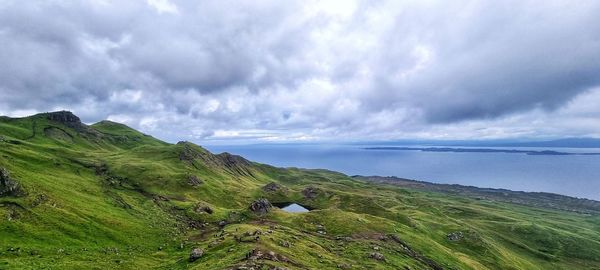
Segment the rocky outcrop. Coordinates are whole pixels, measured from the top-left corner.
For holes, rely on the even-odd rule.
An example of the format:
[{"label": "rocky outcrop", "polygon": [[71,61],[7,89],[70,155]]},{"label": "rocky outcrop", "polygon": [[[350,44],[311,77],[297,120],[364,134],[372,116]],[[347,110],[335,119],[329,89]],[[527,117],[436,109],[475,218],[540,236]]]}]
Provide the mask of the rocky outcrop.
[{"label": "rocky outcrop", "polygon": [[79,117],[78,117],[71,112],[69,111],[57,111],[59,112],[55,112],[47,113],[47,119],[64,124],[64,125],[72,128],[76,128],[81,126],[83,125]]},{"label": "rocky outcrop", "polygon": [[270,209],[270,208],[274,207],[272,205],[267,199],[262,198],[253,202],[249,207],[250,210],[255,213],[260,215],[268,213]]},{"label": "rocky outcrop", "polygon": [[198,178],[198,177],[194,175],[190,175],[189,177],[188,175],[188,184],[194,187],[197,187],[203,184],[203,181]]},{"label": "rocky outcrop", "polygon": [[193,262],[201,258],[204,253],[204,251],[202,249],[198,248],[194,248],[191,252],[189,258],[189,262]]},{"label": "rocky outcrop", "polygon": [[242,157],[237,155],[233,155],[226,152],[219,154],[215,155],[220,165],[225,167],[229,171],[234,174],[239,175],[250,176],[254,176],[250,170],[251,165],[250,161],[249,161]]},{"label": "rocky outcrop", "polygon": [[[56,112],[51,112],[42,114],[49,120],[63,125],[76,131],[81,135],[89,139],[99,139],[103,137],[101,133],[94,129],[88,126],[81,122],[80,118],[75,115],[69,111],[58,111]],[[71,135],[65,131],[66,135],[62,134],[67,137]],[[55,130],[51,132],[57,133],[59,131]],[[34,127],[34,135],[35,137],[35,125]]]},{"label": "rocky outcrop", "polygon": [[290,262],[290,260],[286,257],[282,255],[276,253],[272,251],[265,251],[257,249],[255,249],[246,254],[246,259],[249,260],[268,260],[278,262]]},{"label": "rocky outcrop", "polygon": [[280,192],[286,192],[287,190],[287,188],[281,185],[274,182],[272,182],[262,187],[263,191],[271,193]]},{"label": "rocky outcrop", "polygon": [[213,154],[201,147],[192,143],[184,141],[181,141],[176,144],[183,147],[179,153],[179,159],[188,163],[196,167],[195,161],[202,163],[209,167],[215,167],[222,168],[234,175],[253,176],[251,169],[253,163],[240,156],[227,153]]},{"label": "rocky outcrop", "polygon": [[313,199],[317,197],[322,193],[323,193],[322,190],[319,189],[311,186],[306,188],[302,191],[303,196],[307,199]]},{"label": "rocky outcrop", "polygon": [[11,178],[9,172],[4,168],[0,168],[0,197],[7,196],[20,196],[24,195],[24,192],[19,183],[15,181],[15,180]]},{"label": "rocky outcrop", "polygon": [[213,213],[213,209],[209,206],[204,204],[205,203],[198,203],[194,208],[194,212],[199,213],[204,213],[211,214]]}]

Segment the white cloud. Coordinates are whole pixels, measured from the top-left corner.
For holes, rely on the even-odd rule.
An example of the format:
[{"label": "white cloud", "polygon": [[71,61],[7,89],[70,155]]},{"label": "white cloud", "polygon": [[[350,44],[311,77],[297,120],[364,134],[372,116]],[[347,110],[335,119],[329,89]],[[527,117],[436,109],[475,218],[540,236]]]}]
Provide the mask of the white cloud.
[{"label": "white cloud", "polygon": [[564,1],[550,1],[542,5],[528,1],[489,2],[383,1],[219,1],[153,0],[147,1],[43,2],[3,1],[0,5],[0,113],[20,116],[28,112],[71,109],[88,123],[106,118],[125,123],[169,141],[185,140],[225,141],[352,140],[415,138],[469,138],[599,136],[600,68],[600,19],[600,3],[583,1],[577,5]]},{"label": "white cloud", "polygon": [[159,14],[166,13],[177,14],[180,12],[179,11],[176,5],[172,3],[168,0],[147,0],[148,5],[149,5],[155,9]]}]

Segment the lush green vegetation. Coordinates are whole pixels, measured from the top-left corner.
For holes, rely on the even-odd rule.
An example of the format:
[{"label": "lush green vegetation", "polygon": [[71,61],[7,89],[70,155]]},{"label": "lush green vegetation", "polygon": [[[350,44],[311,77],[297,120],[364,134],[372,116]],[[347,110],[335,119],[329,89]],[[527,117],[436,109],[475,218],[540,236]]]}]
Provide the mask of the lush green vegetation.
[{"label": "lush green vegetation", "polygon": [[[17,119],[0,118],[0,166],[10,173],[10,179],[19,184],[21,192],[0,196],[0,269],[148,269],[234,269],[245,266],[259,269],[340,269],[600,269],[600,217],[569,212],[475,199],[363,181],[325,170],[284,169],[250,162],[240,157],[224,154],[215,155],[191,143],[167,144],[122,125],[105,121],[87,127],[69,113],[61,112]],[[272,202],[295,202],[315,210],[307,213],[290,213],[274,208],[264,215],[249,210],[250,204],[259,198],[266,198]],[[205,253],[193,263],[187,260],[193,248],[201,248]]]}]

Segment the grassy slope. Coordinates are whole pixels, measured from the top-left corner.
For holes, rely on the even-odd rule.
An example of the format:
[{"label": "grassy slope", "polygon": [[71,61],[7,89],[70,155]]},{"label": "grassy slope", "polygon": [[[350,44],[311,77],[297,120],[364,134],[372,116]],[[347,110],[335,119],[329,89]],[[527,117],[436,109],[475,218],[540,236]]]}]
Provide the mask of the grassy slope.
[{"label": "grassy slope", "polygon": [[[214,155],[191,143],[167,144],[120,124],[104,121],[82,131],[47,119],[46,114],[17,119],[0,118],[0,167],[6,168],[25,190],[26,197],[0,197],[0,269],[81,268],[108,269],[112,268],[221,269],[251,263],[244,258],[252,250],[272,251],[287,257],[289,261],[258,260],[253,263],[297,269],[334,269],[344,265],[352,265],[352,269],[428,269],[431,261],[447,269],[600,269],[600,217],[456,197],[439,193],[418,191],[358,181],[338,173],[320,170],[282,169],[237,159],[227,155]],[[296,202],[317,209],[308,213],[294,214],[274,210],[262,217],[248,211],[248,204],[263,196],[273,202]],[[187,259],[193,246],[203,248],[206,255],[190,264]],[[288,190],[271,193],[262,190],[263,185],[275,181]],[[306,199],[302,192],[308,185],[318,189],[317,198]],[[246,235],[240,243],[233,237],[262,230],[259,242]],[[461,231],[464,236],[460,241],[449,241],[446,234]],[[196,205],[208,206],[215,211],[211,214],[194,212]],[[372,251],[385,255],[385,262],[367,258]],[[198,186],[188,184],[191,175],[204,182]],[[227,219],[228,225],[221,229],[217,222]]]}]

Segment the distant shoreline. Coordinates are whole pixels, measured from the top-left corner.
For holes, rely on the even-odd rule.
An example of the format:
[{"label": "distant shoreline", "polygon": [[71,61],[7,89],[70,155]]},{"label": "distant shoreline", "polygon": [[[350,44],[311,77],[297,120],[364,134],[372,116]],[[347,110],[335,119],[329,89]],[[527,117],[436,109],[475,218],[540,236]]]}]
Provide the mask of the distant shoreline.
[{"label": "distant shoreline", "polygon": [[402,151],[412,151],[435,152],[443,152],[466,153],[506,153],[515,154],[538,155],[600,155],[600,153],[581,153],[565,152],[549,150],[543,150],[539,151],[531,150],[500,149],[482,148],[465,148],[443,147],[367,147],[363,150],[379,150]]},{"label": "distant shoreline", "polygon": [[468,197],[480,200],[498,201],[536,207],[574,212],[585,214],[589,214],[600,215],[600,201],[590,199],[545,192],[538,192],[516,191],[500,188],[486,188],[456,184],[445,184],[422,181],[390,176],[386,177],[382,176],[369,176],[353,175],[352,178],[379,184],[389,184],[406,188],[435,192],[439,192],[454,195]]}]

